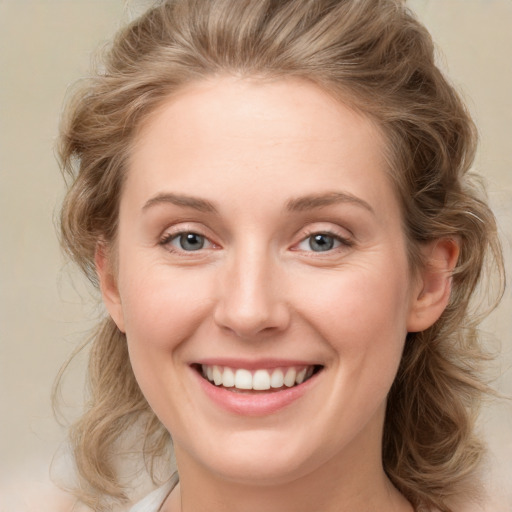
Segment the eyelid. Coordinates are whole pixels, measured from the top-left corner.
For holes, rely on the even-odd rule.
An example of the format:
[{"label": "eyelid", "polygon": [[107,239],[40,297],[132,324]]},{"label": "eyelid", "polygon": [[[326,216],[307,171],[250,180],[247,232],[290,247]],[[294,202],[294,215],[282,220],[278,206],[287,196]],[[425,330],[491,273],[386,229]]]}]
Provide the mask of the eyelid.
[{"label": "eyelid", "polygon": [[186,251],[181,249],[173,244],[172,242],[179,239],[183,235],[189,234],[193,234],[198,236],[204,239],[206,244],[208,244],[208,247],[202,247],[196,251],[207,249],[214,246],[213,242],[212,242],[205,236],[201,234],[194,231],[181,231],[183,232],[171,233],[167,234],[160,242],[161,245],[170,245],[181,252],[196,252],[194,251]]},{"label": "eyelid", "polygon": [[[208,234],[209,230],[193,222],[180,222],[166,228],[163,233],[159,238],[158,245],[165,246],[167,250],[188,254],[199,253],[205,250],[221,248],[221,245],[214,241],[212,235]],[[340,249],[352,247],[355,243],[352,233],[346,229],[342,229],[345,233],[344,235],[341,228],[338,229],[331,224],[327,227],[325,223],[318,222],[299,230],[300,235],[300,239],[292,245],[291,250],[296,251],[300,251],[317,255],[322,255],[322,251],[304,250],[297,247],[312,236],[320,234],[332,237],[339,242],[338,246],[326,251],[325,255],[335,252]],[[194,251],[186,251],[174,246],[170,249],[171,241],[186,233],[194,233],[204,238],[208,246]]]},{"label": "eyelid", "polygon": [[[328,233],[316,233],[318,234],[311,235],[305,238],[297,244],[297,250],[308,252],[318,253],[325,252],[331,252],[335,250],[342,245],[344,245],[343,241],[339,239],[339,237],[333,235]],[[316,251],[311,248],[300,247],[304,244],[312,243],[311,242],[312,237],[319,235],[331,238],[333,241],[333,247],[327,249],[323,251]]]},{"label": "eyelid", "polygon": [[[331,226],[323,228],[319,222],[318,225],[313,226],[309,226],[305,229],[301,230],[300,235],[300,240],[292,245],[291,250],[314,254],[320,256],[334,253],[341,249],[351,248],[356,243],[351,234],[348,236],[340,233],[341,229],[339,230]],[[319,234],[332,237],[339,242],[338,246],[326,251],[317,251],[300,249],[299,245],[306,241],[311,237],[315,235],[321,235]]]},{"label": "eyelid", "polygon": [[348,240],[353,239],[353,235],[351,231],[347,228],[338,225],[331,222],[310,222],[303,227],[303,228],[299,230],[298,234],[301,238],[301,240],[313,235],[318,234],[325,234],[330,235],[343,240]]},{"label": "eyelid", "polygon": [[[166,228],[163,233],[159,238],[158,245],[165,247],[168,250],[172,252],[177,252],[185,254],[189,254],[202,252],[202,251],[214,248],[220,248],[219,244],[213,241],[211,236],[205,233],[206,230],[194,223],[185,223],[181,222],[177,224]],[[171,244],[172,241],[180,236],[188,233],[192,233],[204,238],[208,245],[208,247],[204,247],[195,251],[185,251]]]}]

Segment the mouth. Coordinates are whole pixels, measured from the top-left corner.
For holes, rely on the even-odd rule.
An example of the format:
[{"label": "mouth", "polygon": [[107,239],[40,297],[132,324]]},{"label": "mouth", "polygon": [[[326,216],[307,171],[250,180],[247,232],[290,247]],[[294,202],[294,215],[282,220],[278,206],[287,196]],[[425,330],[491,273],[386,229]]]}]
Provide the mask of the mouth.
[{"label": "mouth", "polygon": [[324,368],[320,365],[309,365],[254,369],[236,368],[226,366],[202,364],[191,365],[203,378],[216,387],[239,393],[271,392],[275,392],[299,386],[307,381]]}]

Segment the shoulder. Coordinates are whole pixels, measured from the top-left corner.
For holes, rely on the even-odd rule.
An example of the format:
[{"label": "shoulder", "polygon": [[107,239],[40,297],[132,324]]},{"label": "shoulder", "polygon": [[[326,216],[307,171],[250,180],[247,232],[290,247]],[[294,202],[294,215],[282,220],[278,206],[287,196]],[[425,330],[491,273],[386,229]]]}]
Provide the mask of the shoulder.
[{"label": "shoulder", "polygon": [[129,512],[158,512],[166,499],[177,484],[178,482],[178,475],[174,474],[172,478],[167,483],[156,489],[130,508]]}]

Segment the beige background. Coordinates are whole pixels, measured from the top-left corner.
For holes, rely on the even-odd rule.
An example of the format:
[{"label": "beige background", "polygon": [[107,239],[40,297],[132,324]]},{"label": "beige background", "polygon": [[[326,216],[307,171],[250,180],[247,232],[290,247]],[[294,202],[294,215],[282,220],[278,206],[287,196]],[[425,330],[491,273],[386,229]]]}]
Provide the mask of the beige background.
[{"label": "beige background", "polygon": [[[0,512],[56,510],[49,497],[48,468],[53,455],[63,442],[64,433],[52,416],[50,398],[52,382],[61,364],[80,341],[101,311],[92,292],[60,256],[53,220],[63,193],[63,187],[52,149],[62,102],[68,86],[86,72],[94,49],[108,38],[117,28],[149,2],[113,0],[0,0]],[[409,3],[430,29],[442,52],[439,60],[466,98],[481,130],[481,144],[476,166],[487,178],[491,200],[499,217],[509,269],[512,249],[512,0],[416,0]],[[489,505],[488,511],[509,512],[512,508],[512,466],[512,404],[498,403],[486,408],[482,422],[493,451],[490,462],[493,484],[501,495],[499,504]],[[496,382],[500,390],[512,395],[512,298],[509,286],[503,305],[485,324],[486,331],[502,342],[501,375]],[[72,416],[78,413],[83,386],[83,357],[72,365],[65,389],[65,413]]]}]

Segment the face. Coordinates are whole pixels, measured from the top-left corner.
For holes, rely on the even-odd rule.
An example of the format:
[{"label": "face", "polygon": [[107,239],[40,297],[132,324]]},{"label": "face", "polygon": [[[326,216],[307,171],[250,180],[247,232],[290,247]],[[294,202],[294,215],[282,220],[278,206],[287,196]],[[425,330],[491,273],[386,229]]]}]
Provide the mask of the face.
[{"label": "face", "polygon": [[116,274],[110,277],[100,256],[97,263],[107,307],[127,339],[133,371],[148,402],[173,437],[179,465],[195,467],[221,478],[244,481],[287,481],[327,468],[355,467],[362,460],[380,464],[380,444],[386,397],[397,370],[407,331],[412,329],[421,283],[411,279],[398,203],[386,172],[381,133],[371,121],[343,106],[314,85],[300,81],[263,82],[223,77],[190,86],[166,102],[142,126],[132,152],[120,207]]}]

